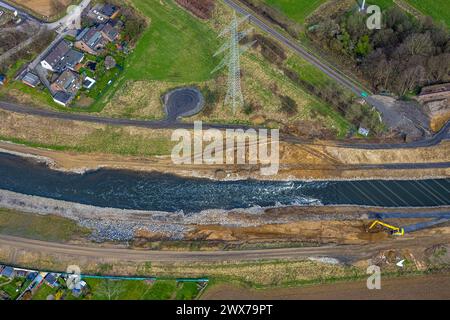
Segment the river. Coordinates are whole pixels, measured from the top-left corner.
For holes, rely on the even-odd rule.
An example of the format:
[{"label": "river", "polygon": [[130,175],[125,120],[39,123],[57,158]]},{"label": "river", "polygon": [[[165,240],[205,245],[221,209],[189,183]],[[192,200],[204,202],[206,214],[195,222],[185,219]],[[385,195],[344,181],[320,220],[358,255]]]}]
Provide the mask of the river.
[{"label": "river", "polygon": [[260,181],[254,180],[220,181],[192,178],[183,178],[167,174],[136,172],[121,170],[99,170],[81,174],[56,171],[34,160],[0,152],[0,188],[18,193],[103,207],[138,210],[191,213],[209,209],[222,209],[226,210],[238,208],[265,207],[280,205],[309,205],[313,204],[332,205],[351,205],[397,207],[416,207],[450,205],[450,179],[404,180],[334,181]]}]

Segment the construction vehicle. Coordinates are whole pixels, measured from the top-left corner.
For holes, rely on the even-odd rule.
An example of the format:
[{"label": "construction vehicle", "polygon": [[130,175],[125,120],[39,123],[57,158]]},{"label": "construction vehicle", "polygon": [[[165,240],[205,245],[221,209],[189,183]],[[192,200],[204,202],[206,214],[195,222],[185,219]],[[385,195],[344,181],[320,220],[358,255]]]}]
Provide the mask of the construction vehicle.
[{"label": "construction vehicle", "polygon": [[377,226],[378,225],[380,225],[390,230],[391,235],[398,236],[403,236],[405,232],[405,231],[403,228],[390,225],[386,223],[379,220],[376,220],[370,225],[369,230],[370,230]]}]

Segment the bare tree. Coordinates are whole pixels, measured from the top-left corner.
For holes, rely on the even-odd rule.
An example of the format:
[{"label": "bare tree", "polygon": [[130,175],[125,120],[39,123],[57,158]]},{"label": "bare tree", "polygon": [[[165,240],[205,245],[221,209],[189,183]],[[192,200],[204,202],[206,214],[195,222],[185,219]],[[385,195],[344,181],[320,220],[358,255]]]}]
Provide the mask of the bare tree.
[{"label": "bare tree", "polygon": [[105,300],[117,300],[122,292],[125,291],[121,288],[119,280],[117,281],[106,279],[108,280],[103,280],[101,283],[95,290],[98,297]]}]

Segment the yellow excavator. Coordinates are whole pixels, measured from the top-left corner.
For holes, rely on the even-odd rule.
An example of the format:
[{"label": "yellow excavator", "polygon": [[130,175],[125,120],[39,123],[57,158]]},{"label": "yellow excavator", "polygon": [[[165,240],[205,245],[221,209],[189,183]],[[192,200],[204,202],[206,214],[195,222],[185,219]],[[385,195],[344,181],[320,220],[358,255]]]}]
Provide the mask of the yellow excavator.
[{"label": "yellow excavator", "polygon": [[384,222],[377,220],[370,225],[369,230],[370,230],[377,226],[377,225],[381,225],[381,226],[386,228],[389,229],[391,234],[395,236],[403,236],[405,232],[403,228],[390,225]]}]

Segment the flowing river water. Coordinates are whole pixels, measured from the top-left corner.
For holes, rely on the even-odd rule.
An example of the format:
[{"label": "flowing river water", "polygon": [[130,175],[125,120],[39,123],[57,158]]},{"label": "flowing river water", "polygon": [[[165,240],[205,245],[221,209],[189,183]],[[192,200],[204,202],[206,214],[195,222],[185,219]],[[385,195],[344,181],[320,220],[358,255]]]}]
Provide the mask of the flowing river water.
[{"label": "flowing river water", "polygon": [[183,178],[166,174],[136,172],[121,170],[98,170],[82,174],[61,172],[50,169],[47,165],[36,161],[0,152],[0,189],[11,191],[18,193],[102,207],[139,210],[192,213],[210,209],[222,209],[226,210],[238,208],[265,207],[280,205],[309,205],[313,204],[332,205],[351,205],[397,207],[417,207],[450,205],[450,179],[404,180],[331,181],[259,181],[253,180],[219,181],[191,178]]}]

